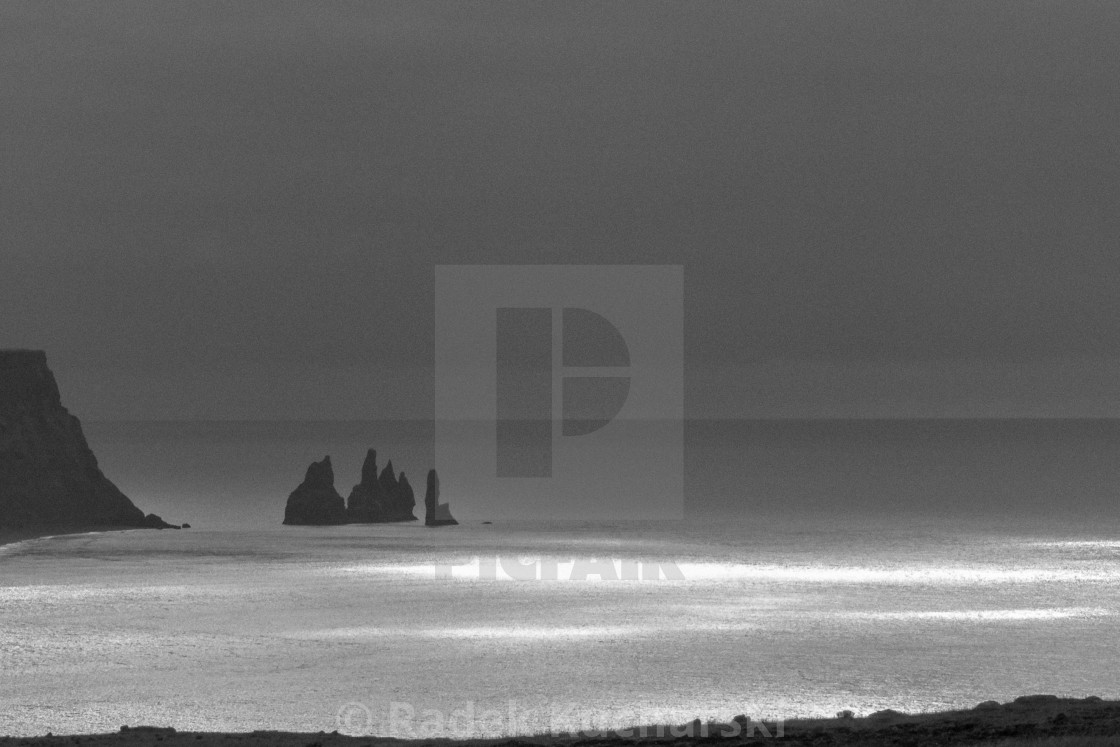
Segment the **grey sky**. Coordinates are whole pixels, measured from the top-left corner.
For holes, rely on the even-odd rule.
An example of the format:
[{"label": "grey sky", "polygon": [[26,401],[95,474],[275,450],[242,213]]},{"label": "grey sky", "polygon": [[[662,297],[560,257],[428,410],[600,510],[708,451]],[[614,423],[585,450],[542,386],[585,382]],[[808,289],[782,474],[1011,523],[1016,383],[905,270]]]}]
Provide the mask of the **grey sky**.
[{"label": "grey sky", "polygon": [[686,276],[686,405],[692,415],[1120,415],[1120,6],[1112,2],[856,3],[21,3],[0,3],[0,344],[47,348],[74,411],[94,418],[427,416],[431,411],[433,265],[460,263],[683,263]]}]

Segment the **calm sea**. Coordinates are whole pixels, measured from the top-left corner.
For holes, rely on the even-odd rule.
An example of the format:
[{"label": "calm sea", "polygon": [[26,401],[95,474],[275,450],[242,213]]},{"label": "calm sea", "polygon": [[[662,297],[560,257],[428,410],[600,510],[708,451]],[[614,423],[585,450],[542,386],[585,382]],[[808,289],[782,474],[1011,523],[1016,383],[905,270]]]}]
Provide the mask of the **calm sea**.
[{"label": "calm sea", "polygon": [[279,527],[285,495],[298,483],[309,458],[332,452],[344,495],[357,475],[365,445],[389,449],[395,463],[421,475],[424,434],[406,435],[383,425],[101,425],[88,429],[106,472],[145,508],[194,525],[193,530],[67,536],[0,547],[0,736],[115,731],[122,725],[153,724],[196,730],[272,729],[436,736],[490,735],[749,715],[755,718],[963,707],[1035,692],[1119,698],[1120,526],[1110,500],[1119,482],[1115,424],[1031,421],[1007,424],[738,424],[689,440],[686,483],[690,519],[678,523],[482,522],[452,500],[464,525],[435,531],[415,526]]}]

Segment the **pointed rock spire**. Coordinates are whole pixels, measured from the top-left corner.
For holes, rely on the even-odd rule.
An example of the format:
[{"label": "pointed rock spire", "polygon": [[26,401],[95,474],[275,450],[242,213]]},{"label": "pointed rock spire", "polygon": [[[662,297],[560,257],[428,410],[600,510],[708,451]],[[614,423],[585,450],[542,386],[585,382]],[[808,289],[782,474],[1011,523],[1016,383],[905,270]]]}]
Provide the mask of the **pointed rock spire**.
[{"label": "pointed rock spire", "polygon": [[383,492],[389,494],[394,494],[398,486],[398,481],[394,471],[392,461],[389,460],[380,475],[379,482]]},{"label": "pointed rock spire", "polygon": [[334,474],[330,456],[326,455],[322,461],[318,462],[312,462],[307,469],[304,480],[300,487],[329,487],[333,489],[334,485]]},{"label": "pointed rock spire", "polygon": [[416,504],[414,491],[409,482],[403,470],[399,476],[397,502],[402,510],[407,510],[411,516],[412,511]]},{"label": "pointed rock spire", "polygon": [[426,524],[430,524],[434,520],[439,498],[439,480],[435,469],[431,469],[427,476],[427,484],[425,498],[425,506],[426,510],[425,517]]},{"label": "pointed rock spire", "polygon": [[438,475],[435,469],[431,469],[428,474],[427,481],[427,488],[425,498],[425,526],[436,526],[457,525],[458,523],[451,515],[448,504],[439,502],[440,492],[440,485]]},{"label": "pointed rock spire", "polygon": [[362,467],[361,478],[361,485],[367,485],[376,484],[378,479],[377,460],[377,454],[375,449],[368,449],[366,457]]},{"label": "pointed rock spire", "polygon": [[372,523],[410,521],[417,519],[413,512],[415,500],[412,490],[403,474],[398,478],[390,460],[379,475],[377,470],[376,451],[371,448],[367,453],[362,469],[361,482],[354,486],[347,501],[347,520],[352,523]]}]

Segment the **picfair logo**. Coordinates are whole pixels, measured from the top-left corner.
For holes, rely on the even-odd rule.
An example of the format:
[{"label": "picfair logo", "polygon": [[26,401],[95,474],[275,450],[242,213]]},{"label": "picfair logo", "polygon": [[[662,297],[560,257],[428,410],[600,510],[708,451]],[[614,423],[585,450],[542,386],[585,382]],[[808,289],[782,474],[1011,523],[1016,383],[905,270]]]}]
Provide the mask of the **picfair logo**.
[{"label": "picfair logo", "polygon": [[562,416],[560,434],[562,438],[583,436],[602,429],[621,411],[630,391],[630,352],[619,330],[600,314],[585,308],[502,307],[497,309],[496,432],[497,477],[552,477],[553,399],[557,375],[553,352],[554,317],[559,313],[561,348],[560,396]]},{"label": "picfair logo", "polygon": [[683,509],[683,269],[678,266],[441,266],[436,268],[436,466],[458,511],[498,517],[613,518],[677,518]]}]

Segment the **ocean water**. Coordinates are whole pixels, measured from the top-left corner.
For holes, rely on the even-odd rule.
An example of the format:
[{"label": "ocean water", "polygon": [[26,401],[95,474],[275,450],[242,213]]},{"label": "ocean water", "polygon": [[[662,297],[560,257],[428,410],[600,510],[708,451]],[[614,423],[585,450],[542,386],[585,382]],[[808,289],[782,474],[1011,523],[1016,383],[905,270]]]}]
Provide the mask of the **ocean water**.
[{"label": "ocean water", "polygon": [[[1120,517],[1120,420],[851,420],[691,421],[684,422],[684,515],[688,518],[800,513],[903,518],[993,517],[1001,520],[1029,515],[1044,519],[1067,515]],[[389,459],[422,491],[425,473],[434,463],[434,427],[431,421],[289,422],[86,422],[86,434],[106,474],[141,506],[175,523],[188,522],[199,528],[265,528],[282,521],[285,497],[299,484],[309,463],[331,454],[339,492],[345,497],[358,479],[367,447],[377,448],[381,466]],[[510,518],[478,496],[456,495],[456,485],[446,479],[442,486],[458,517],[477,521]],[[636,519],[640,517],[640,497],[636,496]]]},{"label": "ocean water", "polygon": [[433,460],[433,424],[415,421],[320,423],[86,423],[86,432],[105,473],[144,509],[195,527],[181,532],[135,532],[59,537],[0,548],[0,735],[114,731],[126,723],[203,730],[276,729],[432,736],[493,735],[749,715],[755,718],[961,707],[1038,692],[1119,698],[1120,571],[1120,421],[688,421],[684,428],[684,522],[643,522],[637,494],[633,522],[515,521],[442,485],[461,526],[434,531],[416,526],[280,527],[285,499],[312,460],[332,454],[339,492],[346,496],[371,445],[419,484]]},{"label": "ocean water", "polygon": [[1116,641],[1120,639],[1120,524],[1106,519],[1045,518],[984,520],[831,517],[809,514],[668,523],[497,522],[434,530],[412,525],[128,532],[48,538],[0,548],[0,736],[115,731],[122,725],[153,724],[196,730],[272,729],[436,736],[491,735],[750,715],[757,718],[963,707],[1035,692],[1120,698]]}]

